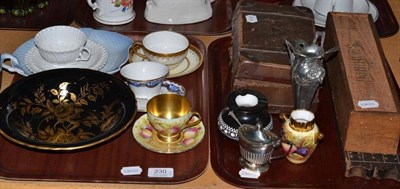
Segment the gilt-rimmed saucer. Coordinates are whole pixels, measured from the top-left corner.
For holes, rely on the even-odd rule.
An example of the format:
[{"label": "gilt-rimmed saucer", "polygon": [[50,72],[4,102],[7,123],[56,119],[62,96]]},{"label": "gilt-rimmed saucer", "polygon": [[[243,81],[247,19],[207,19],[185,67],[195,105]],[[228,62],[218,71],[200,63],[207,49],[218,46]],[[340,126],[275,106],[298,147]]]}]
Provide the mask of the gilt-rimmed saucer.
[{"label": "gilt-rimmed saucer", "polygon": [[[294,0],[292,6],[303,6],[308,8],[312,10],[313,11],[315,24],[317,26],[322,27],[324,28],[326,24],[326,18],[328,18],[324,15],[317,13],[314,8],[314,4],[313,2],[309,2],[307,5],[303,5],[301,2],[301,0]],[[369,5],[369,12],[367,13],[371,14],[372,17],[374,22],[378,19],[379,15],[378,9],[377,8],[372,2],[368,1],[367,1]],[[314,0],[309,0],[312,1],[316,1]]]},{"label": "gilt-rimmed saucer", "polygon": [[[202,65],[203,61],[203,57],[199,49],[198,49],[192,45],[190,45],[188,53],[185,59],[175,68],[170,70],[169,75],[168,73],[167,78],[174,78],[182,76],[187,75],[195,71]],[[141,57],[133,53],[132,58],[132,62],[135,62],[146,61],[147,59]],[[143,52],[142,48],[137,48],[136,51],[141,54],[143,54]]]},{"label": "gilt-rimmed saucer", "polygon": [[134,137],[137,142],[143,147],[148,150],[159,153],[168,154],[181,153],[192,149],[200,143],[204,137],[205,133],[205,128],[202,122],[195,126],[191,127],[187,129],[182,132],[183,137],[177,141],[172,143],[168,143],[160,141],[157,137],[157,133],[156,132],[151,125],[148,120],[147,114],[144,114],[135,122],[132,131]]},{"label": "gilt-rimmed saucer", "polygon": [[94,42],[90,40],[88,40],[85,47],[88,48],[91,54],[89,60],[85,61],[77,61],[63,64],[59,64],[51,63],[42,58],[36,46],[33,46],[27,53],[24,60],[27,67],[31,72],[36,73],[43,71],[52,69],[65,68],[83,68],[95,70],[100,70],[106,63],[108,58],[108,54],[106,49],[101,45]]},{"label": "gilt-rimmed saucer", "polygon": [[[160,89],[160,94],[173,93],[175,93],[182,96],[185,96],[186,92],[185,88],[181,84],[167,80],[165,80],[162,84],[161,91]],[[146,106],[149,99],[141,98],[136,98],[137,102],[137,106],[138,112],[146,112]]]}]

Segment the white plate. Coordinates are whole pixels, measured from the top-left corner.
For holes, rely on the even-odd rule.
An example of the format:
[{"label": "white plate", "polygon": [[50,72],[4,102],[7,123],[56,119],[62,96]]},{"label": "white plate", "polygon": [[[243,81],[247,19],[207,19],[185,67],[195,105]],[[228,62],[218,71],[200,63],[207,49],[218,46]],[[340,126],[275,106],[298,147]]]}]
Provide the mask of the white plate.
[{"label": "white plate", "polygon": [[42,58],[36,46],[32,47],[25,56],[25,63],[27,67],[31,72],[36,73],[43,71],[54,69],[63,68],[83,68],[95,70],[100,70],[106,63],[108,58],[108,54],[106,50],[103,46],[92,41],[88,40],[85,47],[88,48],[91,54],[88,61],[78,61],[69,63],[61,64],[57,64],[51,63]]},{"label": "white plate", "polygon": [[[186,92],[185,88],[180,84],[178,83],[167,80],[165,80],[162,85],[161,89],[160,94],[174,93],[183,96],[185,96]],[[137,98],[137,104],[138,112],[146,112],[146,106],[149,99],[139,98]]]},{"label": "white plate", "polygon": [[[325,27],[326,24],[326,16],[322,15],[317,15],[315,14],[319,14],[314,11],[314,7],[312,6],[313,7],[309,6],[312,5],[316,4],[312,2],[308,4],[311,4],[308,6],[304,6],[312,10],[315,18],[315,25],[321,27]],[[378,10],[374,4],[369,1],[368,1],[370,9],[369,10],[369,15],[370,13],[372,17],[374,22],[378,19],[379,15],[379,14]],[[294,0],[292,6],[303,6],[300,0]],[[314,0],[309,0],[312,1],[316,1]],[[325,19],[322,19],[323,16]]]},{"label": "white plate", "polygon": [[[105,65],[99,71],[110,74],[113,74],[118,72],[124,64],[128,62],[129,56],[129,51],[133,43],[132,39],[124,35],[114,32],[104,30],[100,30],[89,28],[80,28],[88,37],[88,39],[94,42],[103,46],[107,51],[108,55],[108,59]],[[16,72],[23,76],[27,76],[33,74],[27,67],[24,60],[26,55],[31,48],[35,45],[33,37],[19,46],[12,55],[10,54],[2,54],[2,58],[6,56],[9,57],[15,57],[11,59],[11,67],[6,64],[2,67],[12,72]]]},{"label": "white plate", "polygon": [[[184,61],[183,61],[175,68],[170,70],[169,75],[168,73],[167,78],[174,78],[186,75],[191,73],[195,71],[201,66],[203,61],[203,57],[199,49],[198,49],[192,45],[190,45],[188,53]],[[133,53],[132,60],[132,62],[149,61]],[[137,49],[137,53],[143,54],[143,50],[141,48]]]}]

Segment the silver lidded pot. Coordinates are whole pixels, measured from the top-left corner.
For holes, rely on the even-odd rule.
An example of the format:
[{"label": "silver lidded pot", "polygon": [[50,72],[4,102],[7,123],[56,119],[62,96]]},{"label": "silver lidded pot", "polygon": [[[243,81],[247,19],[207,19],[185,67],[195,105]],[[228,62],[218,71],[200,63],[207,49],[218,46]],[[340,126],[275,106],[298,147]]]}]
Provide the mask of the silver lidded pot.
[{"label": "silver lidded pot", "polygon": [[[241,166],[248,169],[262,173],[267,171],[269,169],[271,160],[284,157],[287,155],[285,154],[281,154],[277,156],[272,156],[275,148],[281,145],[282,140],[278,138],[275,134],[270,131],[266,129],[262,129],[261,124],[257,123],[256,125],[244,124],[240,126],[238,131],[240,152],[241,156],[239,160]],[[229,114],[236,120],[238,119],[233,114]]]}]

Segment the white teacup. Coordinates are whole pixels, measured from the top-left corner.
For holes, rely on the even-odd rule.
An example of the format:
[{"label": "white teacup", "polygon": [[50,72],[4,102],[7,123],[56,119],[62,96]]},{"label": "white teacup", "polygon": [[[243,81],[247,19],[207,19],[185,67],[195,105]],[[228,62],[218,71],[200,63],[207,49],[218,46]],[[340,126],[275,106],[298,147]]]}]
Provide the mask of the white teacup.
[{"label": "white teacup", "polygon": [[[143,38],[142,42],[136,42],[133,49],[135,54],[141,57],[149,60],[154,62],[158,62],[164,64],[168,66],[172,69],[176,68],[185,58],[187,55],[189,47],[189,42],[187,38],[181,34],[175,32],[169,31],[160,31],[158,32],[154,32],[147,35]],[[138,52],[135,46],[141,46],[143,50],[144,55]]]},{"label": "white teacup", "polygon": [[369,0],[354,0],[353,3],[353,12],[356,13],[368,13],[370,10],[370,5],[368,1]]},{"label": "white teacup", "polygon": [[169,68],[161,63],[153,62],[137,62],[128,64],[121,68],[120,73],[127,81],[131,89],[134,93],[137,98],[145,99],[149,99],[156,95],[160,94],[161,87],[163,82],[165,78],[169,72]]},{"label": "white teacup", "polygon": [[[353,0],[316,0],[314,6],[314,8],[315,12],[321,15],[327,16],[328,14],[328,12],[353,12]],[[355,0],[357,1],[359,0]]]},{"label": "white teacup", "polygon": [[38,32],[34,38],[35,44],[42,58],[51,63],[59,64],[72,63],[76,61],[87,61],[90,57],[90,51],[85,46],[87,40],[87,36],[80,30],[76,28],[68,26],[61,26],[54,26],[46,28]]},{"label": "white teacup", "polygon": [[96,11],[93,14],[95,20],[103,24],[112,25],[116,25],[125,24],[130,22],[134,19],[136,14],[133,8],[133,0],[112,1],[110,0],[95,0],[93,3],[93,0],[87,0],[87,2],[91,8]]}]

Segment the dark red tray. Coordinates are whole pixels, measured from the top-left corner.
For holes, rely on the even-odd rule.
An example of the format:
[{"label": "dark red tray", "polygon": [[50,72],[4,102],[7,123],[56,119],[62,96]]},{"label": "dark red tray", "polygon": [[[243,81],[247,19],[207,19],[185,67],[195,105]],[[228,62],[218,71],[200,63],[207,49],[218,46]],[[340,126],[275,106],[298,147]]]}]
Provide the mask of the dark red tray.
[{"label": "dark red tray", "polygon": [[235,7],[238,0],[216,0],[212,3],[213,15],[210,19],[198,23],[181,25],[171,25],[157,24],[149,22],[144,18],[144,12],[146,4],[146,0],[134,0],[134,9],[136,12],[136,16],[134,20],[128,24],[116,26],[110,26],[102,24],[96,21],[93,17],[93,10],[87,5],[86,1],[82,1],[77,5],[76,10],[75,19],[78,24],[83,27],[89,27],[93,28],[110,30],[120,32],[143,32],[165,30],[171,30],[185,34],[212,35],[217,35],[226,33],[230,32],[232,15]]},{"label": "dark red tray", "polygon": [[[121,135],[106,143],[87,149],[76,151],[66,152],[42,151],[25,148],[10,142],[3,137],[0,137],[0,177],[8,179],[25,180],[73,181],[86,182],[110,182],[133,183],[156,184],[176,184],[186,182],[194,179],[201,175],[207,167],[209,154],[208,101],[208,66],[207,61],[204,61],[202,66],[194,72],[188,75],[178,78],[170,79],[183,85],[186,90],[186,97],[191,101],[193,109],[200,112],[205,129],[205,135],[201,143],[191,150],[177,154],[161,154],[149,151],[139,145],[135,140],[131,132],[133,124],[126,129]],[[174,169],[174,178],[151,178],[147,176],[147,169],[151,167],[165,167]],[[124,176],[119,172],[123,166],[140,166],[143,170],[142,175],[132,176]],[[206,52],[204,44],[199,40],[195,38],[189,37],[190,43],[199,49],[204,56],[206,56]],[[130,34],[129,37],[136,40],[141,39],[144,35]],[[139,113],[135,120],[144,114]]]},{"label": "dark red tray", "polygon": [[[382,188],[398,188],[400,184],[393,180],[377,180],[373,179],[369,181],[358,177],[347,178],[343,175],[345,171],[343,153],[339,143],[334,116],[334,112],[331,99],[329,85],[324,84],[320,92],[320,100],[318,109],[316,113],[316,122],[324,135],[324,139],[318,146],[316,150],[309,160],[305,164],[297,165],[291,163],[285,159],[272,160],[270,169],[264,173],[257,179],[253,179],[241,178],[239,174],[241,167],[239,163],[239,159],[240,155],[238,142],[226,137],[219,131],[217,123],[217,117],[220,111],[224,108],[227,96],[231,90],[230,84],[231,76],[229,65],[230,60],[229,55],[229,49],[231,46],[231,37],[225,37],[217,40],[211,43],[208,49],[208,54],[210,90],[210,102],[213,106],[210,109],[210,136],[211,164],[214,171],[222,180],[233,185],[244,188],[318,188],[369,188],[373,189]],[[273,115],[275,133],[279,133],[281,127],[281,123],[277,115]]]}]

